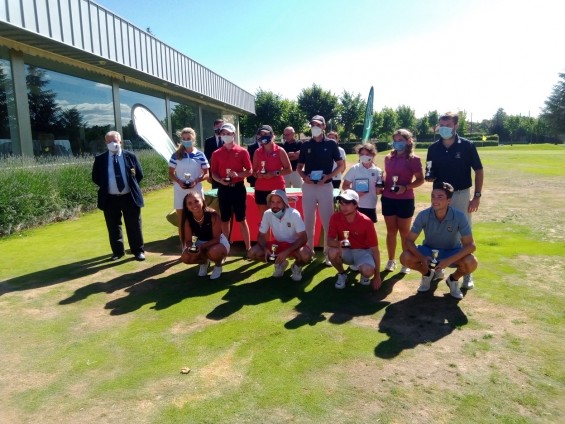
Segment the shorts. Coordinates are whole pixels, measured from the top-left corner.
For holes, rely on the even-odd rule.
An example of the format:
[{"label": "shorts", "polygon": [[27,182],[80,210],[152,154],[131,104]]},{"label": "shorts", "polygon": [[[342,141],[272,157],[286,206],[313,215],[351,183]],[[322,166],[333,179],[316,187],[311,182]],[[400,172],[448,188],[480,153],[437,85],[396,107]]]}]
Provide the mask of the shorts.
[{"label": "shorts", "polygon": [[332,184],[334,189],[340,189],[342,181],[340,180],[332,180]]},{"label": "shorts", "polygon": [[365,264],[375,267],[374,257],[370,249],[353,249],[348,248],[344,249],[341,249],[342,253],[342,259],[345,264],[352,265],[358,267]]},{"label": "shorts", "polygon": [[[445,258],[449,257],[459,252],[463,248],[461,247],[450,249],[436,249],[439,251],[438,255],[437,260],[440,261]],[[432,257],[432,247],[424,245],[418,245],[417,248],[419,252],[428,257]],[[450,267],[455,267],[455,264],[450,264]]]},{"label": "shorts", "polygon": [[370,218],[373,223],[377,223],[377,219],[376,208],[372,209],[373,208],[360,208],[359,206],[358,211],[361,213]]},{"label": "shorts", "polygon": [[[226,249],[228,254],[231,246],[229,241],[226,236],[222,233],[220,237],[220,239],[219,243],[223,245]],[[202,244],[206,243],[206,241],[199,240],[196,242],[196,246],[200,246]]]},{"label": "shorts", "polygon": [[[267,241],[266,245],[266,249],[271,252],[271,248],[273,244],[275,244],[279,247],[277,247],[277,252],[283,251],[287,249],[293,245],[293,243],[284,242],[280,242],[275,240],[273,241]],[[299,250],[295,250],[290,256],[294,256],[298,251]],[[303,244],[306,245],[306,244],[307,243]]]},{"label": "shorts", "polygon": [[246,198],[247,194],[245,186],[243,182],[238,183],[235,183],[233,187],[229,186],[224,186],[222,183],[218,188],[218,196],[220,213],[222,222],[229,222],[233,214],[235,214],[235,218],[238,223],[245,219],[246,209]]},{"label": "shorts", "polygon": [[381,198],[382,210],[382,216],[397,216],[398,218],[405,219],[410,218],[414,215],[415,209],[415,199],[394,199],[382,196]]},{"label": "shorts", "polygon": [[267,205],[267,197],[271,192],[272,191],[255,190],[255,203],[258,205]]}]

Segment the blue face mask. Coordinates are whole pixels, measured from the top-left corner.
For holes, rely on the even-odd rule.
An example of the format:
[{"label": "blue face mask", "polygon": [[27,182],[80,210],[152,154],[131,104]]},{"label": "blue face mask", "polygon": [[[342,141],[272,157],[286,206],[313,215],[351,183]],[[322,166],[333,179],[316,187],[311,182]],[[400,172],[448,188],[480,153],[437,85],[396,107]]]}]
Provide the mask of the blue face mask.
[{"label": "blue face mask", "polygon": [[281,219],[284,215],[284,211],[285,213],[284,209],[282,209],[277,212],[273,212],[273,214],[276,218]]},{"label": "blue face mask", "polygon": [[191,140],[183,140],[182,143],[183,147],[188,148],[192,148],[193,146],[193,141]]},{"label": "blue face mask", "polygon": [[448,139],[452,137],[453,135],[453,129],[449,127],[440,126],[438,131],[441,138],[446,139]]},{"label": "blue face mask", "polygon": [[267,144],[271,142],[272,136],[270,135],[262,135],[259,139],[259,140],[261,144]]},{"label": "blue face mask", "polygon": [[406,141],[393,141],[392,146],[395,151],[400,152],[404,151],[406,147]]}]

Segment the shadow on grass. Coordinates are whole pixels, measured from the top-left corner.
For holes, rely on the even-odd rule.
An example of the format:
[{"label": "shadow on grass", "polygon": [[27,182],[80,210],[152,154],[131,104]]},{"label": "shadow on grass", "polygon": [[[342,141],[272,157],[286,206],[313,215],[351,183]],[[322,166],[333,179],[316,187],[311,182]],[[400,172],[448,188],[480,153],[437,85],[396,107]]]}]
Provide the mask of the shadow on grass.
[{"label": "shadow on grass", "polygon": [[455,330],[467,324],[469,320],[459,306],[459,301],[446,294],[439,296],[434,295],[438,282],[437,280],[432,286],[429,292],[416,294],[398,302],[389,305],[379,325],[379,331],[388,335],[389,339],[381,342],[375,348],[375,356],[385,359],[392,359],[406,349],[412,349],[421,344],[427,344],[435,342],[449,335]]},{"label": "shadow on grass", "polygon": [[[295,308],[297,315],[283,326],[288,329],[296,329],[306,325],[312,326],[327,319],[325,314],[331,314],[328,321],[334,324],[343,324],[358,316],[369,316],[386,307],[390,303],[383,300],[392,292],[394,285],[405,275],[397,274],[383,282],[381,288],[376,292],[372,292],[370,287],[360,285],[357,281],[353,284],[353,279],[358,280],[359,273],[348,273],[348,284],[344,290],[335,289],[336,276],[327,278],[319,283],[310,291],[299,295],[300,302]],[[387,274],[382,272],[381,277]]]}]

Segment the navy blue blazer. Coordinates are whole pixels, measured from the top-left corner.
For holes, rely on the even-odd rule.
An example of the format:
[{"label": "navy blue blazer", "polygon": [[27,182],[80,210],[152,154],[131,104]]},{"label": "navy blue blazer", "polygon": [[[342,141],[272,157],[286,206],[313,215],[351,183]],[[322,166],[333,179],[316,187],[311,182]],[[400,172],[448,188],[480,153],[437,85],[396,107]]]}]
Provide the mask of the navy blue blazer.
[{"label": "navy blue blazer", "polygon": [[[129,151],[123,150],[122,152],[125,165],[126,165],[126,174],[128,183],[130,188],[130,192],[134,202],[139,207],[144,207],[144,202],[139,183],[143,178],[143,172],[139,161],[134,153]],[[96,156],[94,162],[92,172],[92,180],[99,188],[98,192],[97,205],[99,209],[104,210],[108,193],[108,162],[110,152],[108,151]]]}]

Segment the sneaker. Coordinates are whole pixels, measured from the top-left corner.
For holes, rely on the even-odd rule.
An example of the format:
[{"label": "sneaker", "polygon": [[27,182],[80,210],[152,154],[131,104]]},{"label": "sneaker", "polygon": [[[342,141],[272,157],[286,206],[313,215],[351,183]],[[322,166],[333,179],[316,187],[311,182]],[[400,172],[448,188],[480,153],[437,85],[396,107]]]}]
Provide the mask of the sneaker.
[{"label": "sneaker", "polygon": [[385,267],[385,271],[389,271],[391,272],[395,270],[396,266],[396,262],[393,260],[389,260],[386,265]]},{"label": "sneaker", "polygon": [[294,263],[291,267],[292,274],[291,275],[291,279],[296,282],[301,281],[302,277],[302,272],[301,274],[302,269],[301,267],[295,264]]},{"label": "sneaker", "polygon": [[205,263],[200,265],[199,269],[198,276],[203,277],[207,275],[210,262],[208,259]]},{"label": "sneaker", "polygon": [[289,264],[287,260],[286,260],[279,264],[275,264],[274,267],[275,269],[272,275],[272,277],[279,278],[277,277],[282,277],[285,271]]},{"label": "sneaker", "polygon": [[422,276],[420,285],[418,289],[417,288],[418,292],[426,292],[430,289],[430,285],[434,278],[434,270],[432,269],[429,276]]},{"label": "sneaker", "polygon": [[459,281],[453,281],[451,275],[447,278],[446,282],[450,290],[450,295],[455,298],[458,299],[463,299],[463,295],[460,289],[459,285]]},{"label": "sneaker", "polygon": [[367,277],[361,276],[360,280],[360,284],[364,286],[367,286],[371,284],[371,281],[369,277]]},{"label": "sneaker", "polygon": [[213,280],[217,279],[221,276],[222,272],[222,267],[220,266],[214,266],[213,270],[210,276],[210,279]]},{"label": "sneaker", "polygon": [[471,274],[468,274],[463,277],[463,282],[461,288],[466,290],[470,290],[474,288],[474,284],[473,279]]},{"label": "sneaker", "polygon": [[434,279],[438,279],[441,280],[445,278],[444,270],[443,269],[439,269],[441,270],[435,271],[435,275]]},{"label": "sneaker", "polygon": [[335,284],[335,288],[338,289],[344,289],[346,285],[347,278],[347,274],[345,273],[339,273],[337,276],[337,280]]},{"label": "sneaker", "polygon": [[324,255],[324,263],[325,265],[330,267],[333,266],[328,256],[326,255]]},{"label": "sneaker", "polygon": [[405,274],[409,274],[411,271],[411,269],[405,266],[402,266],[401,271],[400,269],[400,273]]},{"label": "sneaker", "polygon": [[359,267],[355,265],[349,265],[349,270],[357,272],[358,270],[359,272]]}]

